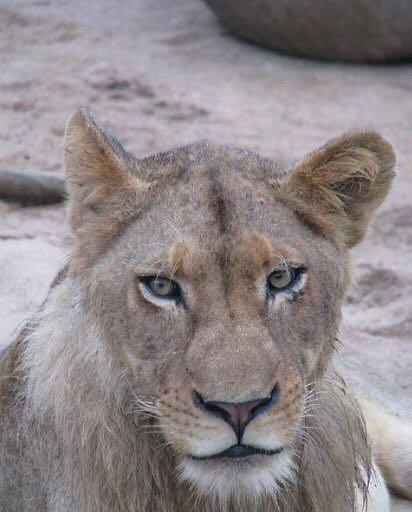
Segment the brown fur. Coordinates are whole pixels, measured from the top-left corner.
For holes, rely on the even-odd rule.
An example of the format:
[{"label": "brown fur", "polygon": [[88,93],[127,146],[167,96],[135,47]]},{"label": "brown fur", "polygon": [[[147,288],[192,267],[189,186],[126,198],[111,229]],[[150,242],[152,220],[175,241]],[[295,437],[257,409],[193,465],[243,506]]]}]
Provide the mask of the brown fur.
[{"label": "brown fur", "polygon": [[[103,511],[234,511],[343,512],[356,510],[356,490],[366,493],[370,470],[370,447],[359,407],[331,366],[331,357],[337,346],[341,302],[349,282],[347,248],[361,240],[371,213],[383,200],[393,174],[394,156],[390,145],[376,133],[351,134],[330,143],[286,173],[253,153],[203,142],[136,161],[83,110],[69,119],[65,139],[70,224],[78,243],[66,269],[56,281],[37,316],[2,358],[0,368],[2,407],[0,430],[0,510]],[[249,444],[283,445],[283,452],[274,456],[253,456],[240,465],[223,462],[193,462],[188,455],[211,454],[230,446],[234,434],[227,424],[195,407],[191,397],[194,388],[207,400],[237,402],[267,397],[276,382],[282,388],[277,405],[252,421],[245,431]],[[160,303],[145,295],[137,276],[163,274],[179,282],[185,292],[185,307]],[[265,275],[286,262],[307,268],[297,290],[285,292],[268,303],[265,298]]]}]

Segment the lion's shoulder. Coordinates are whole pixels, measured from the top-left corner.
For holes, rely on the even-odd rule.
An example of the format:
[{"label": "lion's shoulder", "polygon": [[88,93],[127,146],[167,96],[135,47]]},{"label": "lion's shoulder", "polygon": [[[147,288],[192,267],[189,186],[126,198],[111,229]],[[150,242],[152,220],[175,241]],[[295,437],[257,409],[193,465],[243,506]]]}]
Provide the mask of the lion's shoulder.
[{"label": "lion's shoulder", "polygon": [[20,395],[24,384],[24,376],[19,364],[23,353],[27,335],[27,328],[23,328],[23,329],[18,336],[0,355],[0,408],[3,414],[8,411],[18,395]]}]

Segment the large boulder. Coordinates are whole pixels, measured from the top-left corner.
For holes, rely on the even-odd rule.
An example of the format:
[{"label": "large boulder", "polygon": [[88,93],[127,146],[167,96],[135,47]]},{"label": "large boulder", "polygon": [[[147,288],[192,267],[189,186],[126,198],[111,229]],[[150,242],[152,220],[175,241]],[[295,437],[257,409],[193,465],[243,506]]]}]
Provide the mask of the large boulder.
[{"label": "large boulder", "polygon": [[408,0],[206,0],[219,19],[238,35],[257,43],[285,53],[320,59],[360,62],[380,62],[412,59],[412,2]]}]

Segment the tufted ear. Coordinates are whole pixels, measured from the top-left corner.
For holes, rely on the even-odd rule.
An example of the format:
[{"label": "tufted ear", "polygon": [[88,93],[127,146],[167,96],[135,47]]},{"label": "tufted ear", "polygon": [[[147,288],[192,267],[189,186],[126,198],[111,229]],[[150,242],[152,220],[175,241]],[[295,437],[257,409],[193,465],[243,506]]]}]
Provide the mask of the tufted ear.
[{"label": "tufted ear", "polygon": [[71,228],[76,237],[79,247],[91,256],[100,250],[110,237],[116,234],[130,217],[136,214],[149,184],[138,178],[137,161],[125,151],[121,144],[96,122],[88,111],[82,109],[69,118],[66,127],[64,141],[64,159],[69,196],[68,211]]},{"label": "tufted ear", "polygon": [[293,171],[278,183],[281,190],[290,200],[294,208],[306,221],[317,229],[343,242],[346,246],[351,247],[361,241],[365,234],[372,213],[384,201],[395,173],[394,168],[396,159],[394,151],[390,143],[376,132],[356,132],[334,139],[318,150],[310,154],[299,163]]}]

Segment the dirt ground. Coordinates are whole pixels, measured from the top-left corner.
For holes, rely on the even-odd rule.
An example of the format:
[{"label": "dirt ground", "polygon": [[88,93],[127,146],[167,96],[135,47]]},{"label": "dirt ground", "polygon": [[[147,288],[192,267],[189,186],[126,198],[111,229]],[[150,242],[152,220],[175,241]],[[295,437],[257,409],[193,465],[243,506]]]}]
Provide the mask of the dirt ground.
[{"label": "dirt ground", "polygon": [[[293,161],[331,137],[351,128],[374,127],[392,141],[399,155],[398,176],[389,198],[378,214],[365,242],[352,252],[358,268],[358,282],[345,307],[344,350],[379,373],[397,380],[409,393],[412,389],[412,65],[362,66],[312,62],[279,55],[237,40],[224,30],[200,0],[138,0],[134,1],[94,0],[88,1],[0,0],[0,170],[62,172],[62,138],[66,118],[80,106],[88,106],[135,155],[142,155],[203,138],[247,147],[284,162]],[[27,208],[0,202],[0,346],[9,342],[15,329],[40,303],[57,269],[62,266],[71,246],[71,238],[66,228],[62,206]],[[412,505],[398,502],[396,511],[412,511]]]}]

